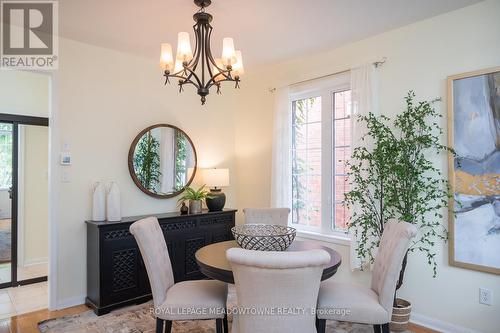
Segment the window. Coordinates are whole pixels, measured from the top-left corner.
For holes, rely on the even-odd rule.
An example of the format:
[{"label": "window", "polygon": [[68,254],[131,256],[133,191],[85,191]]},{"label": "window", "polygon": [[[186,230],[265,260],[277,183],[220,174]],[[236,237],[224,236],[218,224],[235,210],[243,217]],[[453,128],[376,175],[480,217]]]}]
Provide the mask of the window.
[{"label": "window", "polygon": [[12,185],[12,124],[0,124],[0,189],[9,189]]},{"label": "window", "polygon": [[346,231],[346,225],[349,220],[349,210],[343,205],[344,193],[349,190],[346,173],[345,162],[350,156],[351,150],[351,95],[348,83],[349,77],[345,75],[331,80],[308,85],[302,89],[298,88],[291,92],[292,132],[291,156],[292,180],[292,225],[300,230],[317,232],[323,234],[329,234]]}]

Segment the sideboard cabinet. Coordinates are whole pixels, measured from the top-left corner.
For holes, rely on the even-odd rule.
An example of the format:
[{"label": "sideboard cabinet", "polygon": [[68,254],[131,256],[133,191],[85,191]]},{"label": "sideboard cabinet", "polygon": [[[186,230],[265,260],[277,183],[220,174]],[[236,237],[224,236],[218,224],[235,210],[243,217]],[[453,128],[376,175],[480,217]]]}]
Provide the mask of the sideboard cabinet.
[{"label": "sideboard cabinet", "polygon": [[[105,314],[116,308],[127,305],[140,303],[151,299],[151,291],[147,274],[138,246],[133,235],[129,232],[129,228],[132,223],[147,216],[126,217],[119,222],[102,222],[86,221],[87,227],[87,293],[86,304],[93,309],[97,315]],[[200,214],[184,215],[177,213],[168,213],[154,216],[158,218],[168,249],[176,282],[180,281],[206,278],[200,271],[195,259],[195,252],[205,245],[232,239],[231,229],[235,223],[235,210],[227,209],[220,212],[204,212]]]}]

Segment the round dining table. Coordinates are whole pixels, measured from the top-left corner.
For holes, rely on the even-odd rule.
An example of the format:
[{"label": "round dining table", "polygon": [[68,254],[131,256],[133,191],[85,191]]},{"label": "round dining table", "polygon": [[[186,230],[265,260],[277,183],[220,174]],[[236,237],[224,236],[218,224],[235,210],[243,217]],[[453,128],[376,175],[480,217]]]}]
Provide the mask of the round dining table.
[{"label": "round dining table", "polygon": [[[226,258],[226,252],[229,248],[238,247],[240,246],[233,240],[210,244],[202,247],[195,253],[195,257],[202,273],[208,277],[214,279],[228,283],[234,284],[234,279],[230,264]],[[337,251],[312,241],[301,241],[295,240],[286,251],[303,251],[315,249],[322,249],[328,252],[330,256],[330,261],[325,267],[322,274],[321,281],[325,280],[333,276],[336,272],[341,263],[341,256]]]}]

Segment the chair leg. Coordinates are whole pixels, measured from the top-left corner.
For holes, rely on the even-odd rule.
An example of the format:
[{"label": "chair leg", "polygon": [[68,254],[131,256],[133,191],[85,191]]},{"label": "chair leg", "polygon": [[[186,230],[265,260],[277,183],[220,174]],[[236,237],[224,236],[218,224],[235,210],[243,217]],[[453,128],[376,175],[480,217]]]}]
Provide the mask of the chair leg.
[{"label": "chair leg", "polygon": [[390,330],[389,323],[386,323],[381,325],[382,327],[382,333],[390,333]]},{"label": "chair leg", "polygon": [[373,324],[374,333],[381,333],[381,325],[377,324],[375,324],[374,326]]},{"label": "chair leg", "polygon": [[224,333],[229,333],[228,327],[228,323],[227,310],[223,319]]},{"label": "chair leg", "polygon": [[316,325],[317,333],[325,333],[326,329],[326,319],[321,319],[317,318],[316,321]]},{"label": "chair leg", "polygon": [[172,325],[172,321],[168,320],[166,320],[165,323],[165,333],[171,333]]},{"label": "chair leg", "polygon": [[163,333],[164,331],[164,320],[163,320],[159,318],[157,318],[156,323],[156,333]]},{"label": "chair leg", "polygon": [[223,333],[223,320],[221,319],[216,319],[216,333]]}]

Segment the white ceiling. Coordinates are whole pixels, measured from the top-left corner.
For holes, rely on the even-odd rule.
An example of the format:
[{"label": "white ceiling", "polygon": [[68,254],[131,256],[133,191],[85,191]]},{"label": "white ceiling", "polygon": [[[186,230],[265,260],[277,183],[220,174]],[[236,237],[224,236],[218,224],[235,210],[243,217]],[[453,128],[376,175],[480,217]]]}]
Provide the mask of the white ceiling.
[{"label": "white ceiling", "polygon": [[[212,42],[214,54],[219,55],[223,37],[234,37],[236,49],[242,49],[245,65],[268,64],[333,48],[443,13],[476,3],[481,0],[244,0],[212,0],[212,5],[206,10],[214,16],[212,24],[214,28]],[[191,0],[61,0],[59,12],[60,32],[62,36],[96,45],[153,58],[159,58],[160,42],[170,42],[175,48],[178,31],[189,31],[192,37],[193,14],[198,9]]]}]

